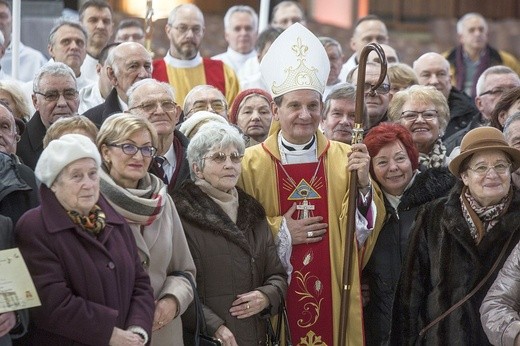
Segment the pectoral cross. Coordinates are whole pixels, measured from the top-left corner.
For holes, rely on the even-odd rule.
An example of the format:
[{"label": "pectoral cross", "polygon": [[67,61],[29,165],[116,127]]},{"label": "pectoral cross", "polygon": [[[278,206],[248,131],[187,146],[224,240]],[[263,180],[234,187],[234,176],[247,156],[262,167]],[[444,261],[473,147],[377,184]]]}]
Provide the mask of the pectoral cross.
[{"label": "pectoral cross", "polygon": [[315,206],[309,203],[307,199],[304,199],[302,203],[302,204],[296,206],[297,210],[301,210],[303,211],[300,215],[299,219],[305,219],[310,217],[309,212],[315,209]]}]

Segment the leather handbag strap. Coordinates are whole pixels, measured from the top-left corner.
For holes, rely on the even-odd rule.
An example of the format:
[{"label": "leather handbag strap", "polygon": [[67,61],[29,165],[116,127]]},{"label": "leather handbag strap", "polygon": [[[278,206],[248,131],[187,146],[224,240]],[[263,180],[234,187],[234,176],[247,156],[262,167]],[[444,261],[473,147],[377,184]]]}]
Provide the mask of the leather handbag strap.
[{"label": "leather handbag strap", "polygon": [[495,262],[484,278],[465,296],[442,314],[432,321],[419,332],[419,337],[423,337],[427,331],[444,319],[468,300],[481,289],[495,271],[504,256],[509,245],[513,237],[515,232],[512,232],[508,238]]}]

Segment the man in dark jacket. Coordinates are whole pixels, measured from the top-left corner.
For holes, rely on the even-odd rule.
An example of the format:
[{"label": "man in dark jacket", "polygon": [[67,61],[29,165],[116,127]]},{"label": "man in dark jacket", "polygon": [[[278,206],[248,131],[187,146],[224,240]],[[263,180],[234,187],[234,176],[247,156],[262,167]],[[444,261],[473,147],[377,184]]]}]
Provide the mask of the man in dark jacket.
[{"label": "man in dark jacket", "polygon": [[128,110],[127,102],[128,102],[127,92],[134,83],[143,79],[151,78],[152,60],[150,53],[139,43],[131,42],[124,42],[111,50],[108,55],[106,63],[107,65],[107,74],[113,87],[114,87],[107,97],[105,102],[86,111],[84,114],[99,127],[110,115]]},{"label": "man in dark jacket", "polygon": [[175,102],[174,92],[170,84],[158,81],[154,79],[145,79],[134,84],[128,92],[129,96],[128,102],[129,108],[129,112],[148,119],[154,126],[158,134],[157,155],[150,167],[151,172],[161,178],[168,186],[168,190],[170,194],[179,188],[180,184],[189,177],[189,165],[186,156],[186,151],[189,141],[181,132],[175,129],[176,124],[178,123],[181,112],[180,108]]},{"label": "man in dark jacket", "polygon": [[0,122],[1,126],[0,135],[0,214],[9,217],[14,225],[25,211],[35,207],[39,204],[35,177],[33,171],[28,167],[20,163],[15,155],[17,142],[24,131],[25,127],[22,121],[16,121],[10,110],[2,104],[0,104]]},{"label": "man in dark jacket", "polygon": [[477,88],[478,79],[483,72],[491,66],[500,65],[504,65],[509,67],[517,73],[520,73],[520,64],[514,56],[504,51],[497,50],[488,45],[488,26],[483,16],[477,13],[466,13],[457,23],[457,34],[459,39],[460,45],[443,54],[445,55],[450,64],[450,73],[453,85],[462,90],[473,99],[478,95]]},{"label": "man in dark jacket", "polygon": [[79,101],[76,78],[74,72],[70,67],[60,62],[54,62],[44,65],[34,79],[33,86],[33,93],[32,98],[36,111],[29,121],[26,126],[26,130],[21,136],[20,142],[18,144],[16,154],[21,158],[22,162],[34,170],[37,162],[43,150],[43,139],[49,126],[61,117],[68,117],[76,114],[79,106]]}]

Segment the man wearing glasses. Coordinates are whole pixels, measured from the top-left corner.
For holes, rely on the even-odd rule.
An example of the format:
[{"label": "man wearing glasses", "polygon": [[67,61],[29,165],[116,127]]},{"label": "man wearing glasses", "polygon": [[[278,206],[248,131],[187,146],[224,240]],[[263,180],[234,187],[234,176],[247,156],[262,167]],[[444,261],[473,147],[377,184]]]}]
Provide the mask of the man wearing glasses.
[{"label": "man wearing glasses", "polygon": [[[389,93],[390,89],[390,83],[387,75],[384,81],[375,91],[376,92],[370,93],[371,85],[375,85],[379,78],[380,74],[380,65],[376,63],[372,63],[368,62],[366,66],[365,83],[365,100],[368,116],[368,126],[364,125],[367,130],[377,125],[381,122],[388,121],[387,112],[392,95]],[[358,76],[358,65],[347,75],[347,82],[356,85]]]},{"label": "man wearing glasses", "polygon": [[191,89],[198,85],[207,84],[216,86],[225,96],[229,104],[239,92],[239,84],[235,72],[227,65],[221,61],[202,58],[199,51],[205,31],[203,14],[198,7],[192,4],[182,4],[173,9],[169,16],[166,28],[166,33],[170,41],[170,48],[165,58],[154,61],[153,78],[170,84],[175,87],[178,100],[183,100]]},{"label": "man wearing glasses", "polygon": [[68,117],[76,114],[79,106],[79,100],[76,79],[75,75],[71,68],[60,62],[52,62],[43,66],[34,79],[32,98],[36,111],[27,124],[26,129],[23,133],[17,148],[17,154],[25,165],[29,166],[33,171],[43,150],[43,139],[49,126],[61,117]]},{"label": "man wearing glasses", "polygon": [[[520,86],[520,78],[510,67],[500,65],[490,67],[483,72],[478,79],[476,90],[477,96],[475,99],[475,103],[480,113],[476,115],[468,125],[463,129],[454,134],[444,142],[448,151],[449,152],[460,144],[464,135],[472,129],[477,127],[489,124],[491,114],[495,106],[500,99],[503,93],[515,87]],[[455,155],[455,152],[449,156]]]},{"label": "man wearing glasses", "polygon": [[168,83],[159,82],[154,79],[145,79],[134,84],[128,91],[129,96],[128,101],[129,108],[128,112],[145,118],[149,120],[157,131],[158,136],[157,153],[150,167],[150,172],[162,179],[168,186],[168,191],[171,195],[185,179],[189,178],[189,165],[187,159],[186,152],[189,141],[181,132],[175,129],[176,124],[178,123],[181,111],[179,106],[175,103],[175,97],[173,89]]},{"label": "man wearing glasses", "polygon": [[208,111],[219,115],[228,120],[228,104],[225,97],[220,90],[210,85],[200,85],[195,87],[189,92],[184,100],[184,106],[183,110],[184,120],[188,118],[195,113],[199,111]]}]

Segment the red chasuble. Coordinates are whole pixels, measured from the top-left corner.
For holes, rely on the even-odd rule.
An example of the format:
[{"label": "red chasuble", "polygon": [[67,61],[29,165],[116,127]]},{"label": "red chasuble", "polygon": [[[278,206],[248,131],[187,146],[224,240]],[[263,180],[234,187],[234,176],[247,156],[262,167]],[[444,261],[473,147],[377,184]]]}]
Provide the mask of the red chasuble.
[{"label": "red chasuble", "polygon": [[[329,238],[328,231],[320,242],[293,246],[291,260],[293,271],[287,295],[287,307],[292,340],[295,345],[333,345],[332,301]],[[302,218],[314,216],[323,216],[323,223],[328,223],[327,194],[327,185],[322,159],[315,163],[281,165],[281,162],[277,164],[278,185],[280,209],[283,215],[296,201],[299,207],[292,218]]]}]

